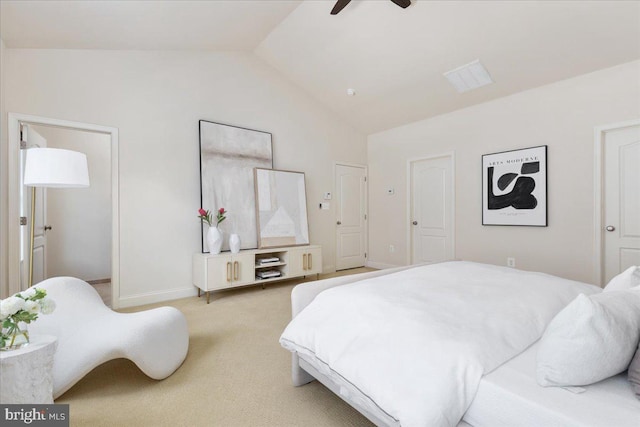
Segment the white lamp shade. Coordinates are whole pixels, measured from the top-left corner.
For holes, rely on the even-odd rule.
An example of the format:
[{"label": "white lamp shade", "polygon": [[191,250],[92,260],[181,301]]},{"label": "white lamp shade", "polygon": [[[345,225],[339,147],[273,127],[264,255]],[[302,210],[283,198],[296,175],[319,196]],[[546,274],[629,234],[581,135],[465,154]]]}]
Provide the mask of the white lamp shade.
[{"label": "white lamp shade", "polygon": [[84,153],[64,149],[44,148],[32,148],[27,150],[24,177],[24,185],[36,187],[69,188],[78,188],[89,187],[90,184],[88,171],[87,158]]}]

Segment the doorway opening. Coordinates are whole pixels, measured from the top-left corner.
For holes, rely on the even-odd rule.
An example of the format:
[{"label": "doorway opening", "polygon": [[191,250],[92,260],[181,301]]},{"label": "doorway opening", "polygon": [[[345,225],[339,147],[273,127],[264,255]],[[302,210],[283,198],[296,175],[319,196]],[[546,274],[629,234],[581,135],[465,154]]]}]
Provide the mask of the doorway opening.
[{"label": "doorway opening", "polygon": [[[10,255],[9,270],[11,293],[19,292],[29,287],[28,278],[32,274],[34,284],[51,277],[64,276],[77,277],[94,285],[107,305],[117,309],[119,292],[118,149],[118,138],[117,129],[95,125],[9,113],[9,218],[12,224],[23,224],[9,229]],[[35,206],[33,218],[31,218],[31,191],[26,191],[23,182],[23,167],[25,154],[30,148],[45,147],[83,152],[87,157],[89,171],[90,187],[81,189],[36,188]],[[29,230],[32,222],[34,227],[34,244],[31,250]]]}]

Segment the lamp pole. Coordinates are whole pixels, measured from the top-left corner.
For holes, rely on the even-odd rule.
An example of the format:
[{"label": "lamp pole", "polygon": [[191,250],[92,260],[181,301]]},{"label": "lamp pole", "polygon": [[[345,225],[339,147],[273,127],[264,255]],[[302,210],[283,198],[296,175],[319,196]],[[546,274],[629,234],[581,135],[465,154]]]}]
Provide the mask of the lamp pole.
[{"label": "lamp pole", "polygon": [[31,213],[30,217],[31,221],[30,227],[30,231],[29,268],[29,272],[28,285],[30,288],[33,284],[33,257],[34,241],[35,219],[35,214],[36,192],[36,187],[31,187]]}]

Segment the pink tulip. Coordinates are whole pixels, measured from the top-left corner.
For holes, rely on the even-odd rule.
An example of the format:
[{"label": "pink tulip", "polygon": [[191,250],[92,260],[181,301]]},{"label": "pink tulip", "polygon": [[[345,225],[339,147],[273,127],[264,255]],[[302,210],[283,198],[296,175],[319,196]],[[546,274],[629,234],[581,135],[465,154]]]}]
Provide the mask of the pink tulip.
[{"label": "pink tulip", "polygon": [[204,209],[200,208],[198,212],[199,212],[200,215],[205,216],[207,215],[207,213]]},{"label": "pink tulip", "polygon": [[219,211],[220,214],[223,215],[225,214],[225,210],[224,208],[220,208]]}]

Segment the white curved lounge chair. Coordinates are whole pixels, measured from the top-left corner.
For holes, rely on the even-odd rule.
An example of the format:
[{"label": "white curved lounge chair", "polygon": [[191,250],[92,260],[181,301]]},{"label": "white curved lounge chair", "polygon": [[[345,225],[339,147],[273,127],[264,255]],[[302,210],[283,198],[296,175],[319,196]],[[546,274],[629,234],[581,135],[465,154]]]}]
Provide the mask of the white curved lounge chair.
[{"label": "white curved lounge chair", "polygon": [[37,321],[29,325],[29,333],[54,335],[59,339],[53,367],[54,398],[59,397],[94,368],[110,360],[118,358],[126,358],[132,360],[147,376],[159,380],[168,377],[181,365],[187,355],[189,339],[186,319],[180,311],[172,307],[163,307],[135,313],[117,313],[106,307],[98,293],[91,285],[77,278],[65,277],[55,277],[39,283],[34,287],[45,289],[47,293],[56,303],[56,309],[52,314],[39,316]]}]

